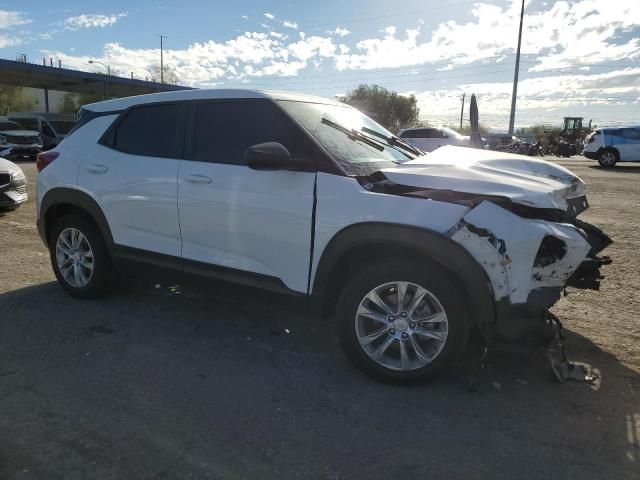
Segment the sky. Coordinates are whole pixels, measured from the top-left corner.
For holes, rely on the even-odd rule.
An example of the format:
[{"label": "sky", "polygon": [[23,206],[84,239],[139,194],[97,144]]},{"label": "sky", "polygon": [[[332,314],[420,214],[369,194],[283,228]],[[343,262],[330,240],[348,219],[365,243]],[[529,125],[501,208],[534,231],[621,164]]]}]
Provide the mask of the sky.
[{"label": "sky", "polygon": [[[88,63],[89,59],[104,63],[122,75],[146,78],[148,66],[160,63],[160,34],[165,35],[165,63],[175,68],[181,84],[197,87],[255,88],[296,91],[328,97],[340,96],[362,83],[377,84],[400,93],[417,95],[421,119],[434,124],[458,124],[462,95],[477,94],[481,122],[498,130],[508,127],[521,0],[442,0],[438,1],[404,0],[401,5],[380,0],[270,1],[152,0],[122,1],[60,0],[56,2],[0,0],[0,58],[14,59],[24,53],[30,62],[41,63],[43,57],[61,61],[63,67],[91,71],[105,71],[103,66]],[[539,123],[560,124],[563,116],[582,116],[599,126],[640,123],[640,7],[637,0],[526,0],[525,7],[516,127]]]}]

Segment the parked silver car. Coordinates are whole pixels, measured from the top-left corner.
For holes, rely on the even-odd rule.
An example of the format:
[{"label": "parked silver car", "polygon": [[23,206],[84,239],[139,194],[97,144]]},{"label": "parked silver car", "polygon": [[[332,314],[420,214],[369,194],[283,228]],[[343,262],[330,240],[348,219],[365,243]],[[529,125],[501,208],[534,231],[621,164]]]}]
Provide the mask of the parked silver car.
[{"label": "parked silver car", "polygon": [[8,211],[14,210],[27,201],[28,197],[27,192],[27,180],[25,175],[19,166],[3,158],[0,158],[0,213]]}]

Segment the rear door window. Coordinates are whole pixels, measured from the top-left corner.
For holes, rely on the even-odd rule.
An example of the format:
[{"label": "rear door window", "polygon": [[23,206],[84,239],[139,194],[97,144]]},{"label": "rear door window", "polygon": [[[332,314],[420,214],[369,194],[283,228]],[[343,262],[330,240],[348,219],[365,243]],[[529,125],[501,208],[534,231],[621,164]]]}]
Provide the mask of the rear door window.
[{"label": "rear door window", "polygon": [[632,141],[631,143],[637,143],[640,139],[640,129],[638,128],[624,128],[626,129],[622,129],[622,135],[623,137]]},{"label": "rear door window", "polygon": [[197,103],[194,121],[193,160],[238,165],[245,165],[244,155],[248,148],[259,143],[278,142],[285,146],[294,158],[308,158],[312,153],[312,146],[302,130],[286,114],[270,101],[203,101]]},{"label": "rear door window", "polygon": [[173,158],[181,158],[183,150],[183,134],[185,105],[180,103],[173,103],[169,104],[152,105],[137,107],[129,111],[118,126],[113,139],[113,147],[120,151],[131,154],[145,156]]}]

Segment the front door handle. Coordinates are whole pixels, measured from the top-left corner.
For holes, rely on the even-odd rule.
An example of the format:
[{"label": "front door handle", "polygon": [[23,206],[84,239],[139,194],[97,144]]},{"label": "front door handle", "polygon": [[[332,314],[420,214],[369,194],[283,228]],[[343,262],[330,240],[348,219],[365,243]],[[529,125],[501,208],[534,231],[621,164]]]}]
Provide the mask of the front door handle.
[{"label": "front door handle", "polygon": [[195,174],[193,175],[188,175],[184,177],[185,181],[189,183],[196,184],[211,184],[213,180],[209,177],[203,175],[199,175]]},{"label": "front door handle", "polygon": [[90,165],[86,168],[89,173],[99,175],[104,174],[108,172],[108,168],[106,166],[98,164],[94,164]]}]

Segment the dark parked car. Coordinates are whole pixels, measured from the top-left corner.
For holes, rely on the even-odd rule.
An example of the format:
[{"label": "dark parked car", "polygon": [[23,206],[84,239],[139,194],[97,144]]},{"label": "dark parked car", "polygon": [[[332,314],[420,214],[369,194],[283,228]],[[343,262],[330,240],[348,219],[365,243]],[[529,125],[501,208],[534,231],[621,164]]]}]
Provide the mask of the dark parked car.
[{"label": "dark parked car", "polygon": [[37,131],[27,130],[19,123],[6,119],[6,117],[0,117],[0,156],[9,160],[35,160],[36,155],[42,151],[43,145],[42,139],[40,135]]}]

